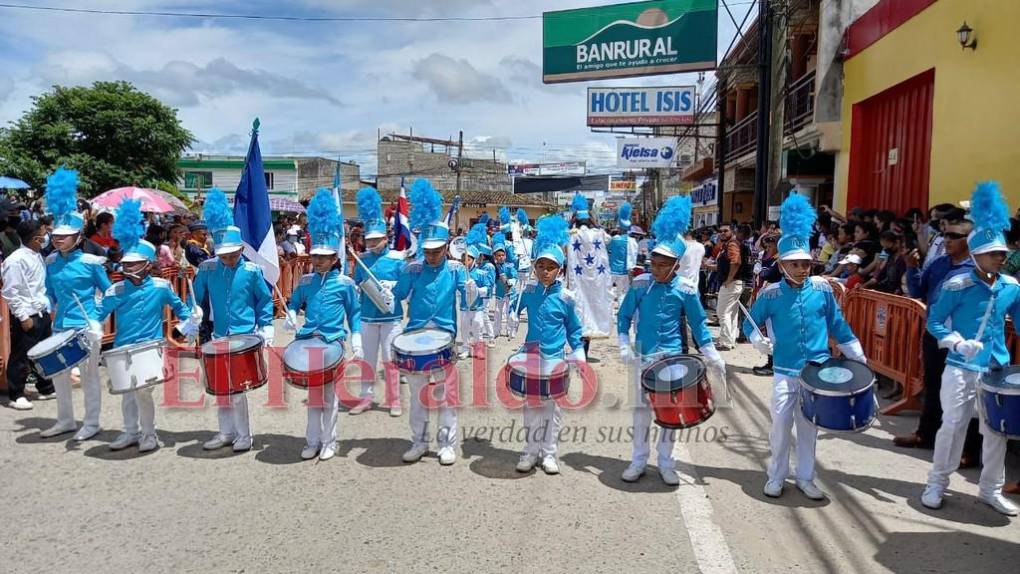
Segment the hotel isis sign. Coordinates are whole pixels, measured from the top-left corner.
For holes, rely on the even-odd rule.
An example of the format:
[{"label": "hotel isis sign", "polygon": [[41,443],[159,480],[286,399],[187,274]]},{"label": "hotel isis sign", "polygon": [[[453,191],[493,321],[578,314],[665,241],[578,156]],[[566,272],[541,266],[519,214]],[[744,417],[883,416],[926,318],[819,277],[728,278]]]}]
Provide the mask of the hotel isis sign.
[{"label": "hotel isis sign", "polygon": [[543,82],[550,83],[639,76],[711,69],[716,66],[717,18],[717,0],[655,0],[643,2],[543,13]]}]

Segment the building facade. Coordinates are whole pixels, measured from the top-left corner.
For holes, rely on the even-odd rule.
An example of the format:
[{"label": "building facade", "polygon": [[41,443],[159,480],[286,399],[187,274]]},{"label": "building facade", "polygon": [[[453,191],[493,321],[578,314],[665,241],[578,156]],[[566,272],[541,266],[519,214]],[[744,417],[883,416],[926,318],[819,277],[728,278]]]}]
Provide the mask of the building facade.
[{"label": "building facade", "polygon": [[[332,187],[335,171],[339,163],[341,174],[341,187],[344,191],[357,192],[360,180],[360,168],[357,164],[315,157],[264,157],[263,165],[269,197],[280,197],[296,201],[308,200],[319,187]],[[181,176],[177,183],[179,189],[193,198],[199,193],[217,186],[230,197],[236,191],[245,163],[245,158],[240,156],[218,156],[196,155],[182,157],[177,163]]]}]

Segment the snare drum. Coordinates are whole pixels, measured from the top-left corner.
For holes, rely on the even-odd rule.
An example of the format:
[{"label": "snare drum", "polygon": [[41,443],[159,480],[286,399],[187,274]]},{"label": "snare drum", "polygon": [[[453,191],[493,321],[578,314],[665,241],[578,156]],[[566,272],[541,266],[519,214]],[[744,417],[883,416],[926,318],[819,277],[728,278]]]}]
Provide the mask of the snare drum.
[{"label": "snare drum", "polygon": [[509,358],[505,367],[507,387],[513,394],[523,397],[538,397],[544,399],[553,399],[567,394],[569,387],[569,370],[567,362],[561,358],[542,357],[539,353],[521,350]]},{"label": "snare drum", "polygon": [[979,394],[979,404],[986,423],[991,430],[1014,440],[1020,439],[1020,366],[1009,366],[991,370],[982,377]]},{"label": "snare drum", "polygon": [[285,380],[294,387],[305,389],[319,387],[334,381],[343,368],[344,347],[339,343],[328,343],[317,337],[297,339],[288,345],[283,354],[283,375]]},{"label": "snare drum", "polygon": [[44,378],[49,379],[75,367],[87,359],[91,346],[83,328],[79,330],[70,330],[57,333],[41,341],[28,350],[27,356],[35,365],[37,370]]},{"label": "snare drum", "polygon": [[655,421],[659,426],[668,429],[683,429],[698,425],[709,419],[715,412],[714,400],[705,365],[699,357],[691,355],[675,354],[649,360],[640,375],[641,386],[654,413]]},{"label": "snare drum", "polygon": [[266,362],[262,352],[263,344],[262,338],[254,335],[231,335],[209,341],[201,346],[202,366],[206,384],[206,393],[217,396],[230,395],[256,389],[266,384],[268,379]]},{"label": "snare drum", "polygon": [[831,358],[821,363],[810,361],[802,369],[799,395],[802,414],[817,427],[832,431],[860,432],[867,429],[875,420],[878,410],[877,398],[875,394],[875,377],[873,371],[864,363],[843,358]]},{"label": "snare drum", "polygon": [[424,373],[443,368],[454,361],[454,339],[452,334],[442,330],[431,328],[426,328],[405,332],[395,337],[392,344],[394,359],[398,369],[404,373]]},{"label": "snare drum", "polygon": [[164,340],[154,340],[125,346],[107,351],[102,356],[102,360],[107,368],[109,376],[108,389],[111,394],[122,394],[164,383],[166,379],[164,371]]}]

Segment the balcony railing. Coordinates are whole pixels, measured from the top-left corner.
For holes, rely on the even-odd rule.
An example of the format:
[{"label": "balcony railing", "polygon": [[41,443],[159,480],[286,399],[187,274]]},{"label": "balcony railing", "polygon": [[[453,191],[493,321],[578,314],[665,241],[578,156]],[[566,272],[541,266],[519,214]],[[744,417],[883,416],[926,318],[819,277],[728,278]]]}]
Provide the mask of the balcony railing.
[{"label": "balcony railing", "polygon": [[[784,135],[788,136],[798,131],[812,122],[815,99],[814,82],[816,73],[812,71],[801,78],[791,85],[785,99],[784,128]],[[728,162],[754,151],[756,146],[757,130],[757,112],[753,112],[726,130],[726,158]]]},{"label": "balcony railing", "polygon": [[727,129],[726,136],[726,157],[728,161],[754,151],[756,145],[757,133],[757,113],[755,112],[747,116],[735,125]]}]

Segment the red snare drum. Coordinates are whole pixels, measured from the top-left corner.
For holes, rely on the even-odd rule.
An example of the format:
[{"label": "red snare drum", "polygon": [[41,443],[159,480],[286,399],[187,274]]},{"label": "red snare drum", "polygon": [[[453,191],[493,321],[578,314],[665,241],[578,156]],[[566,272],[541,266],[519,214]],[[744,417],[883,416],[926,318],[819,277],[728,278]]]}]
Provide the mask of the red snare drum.
[{"label": "red snare drum", "polygon": [[663,357],[654,360],[641,370],[641,385],[654,412],[655,421],[659,426],[669,429],[680,429],[692,427],[702,423],[712,416],[715,410],[711,387],[708,381],[705,366],[698,356],[677,354]]},{"label": "red snare drum", "polygon": [[218,396],[231,395],[256,389],[266,384],[268,377],[266,361],[262,352],[263,340],[256,335],[232,335],[212,340],[201,346],[202,365],[206,383],[206,393]]}]

